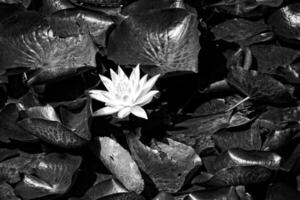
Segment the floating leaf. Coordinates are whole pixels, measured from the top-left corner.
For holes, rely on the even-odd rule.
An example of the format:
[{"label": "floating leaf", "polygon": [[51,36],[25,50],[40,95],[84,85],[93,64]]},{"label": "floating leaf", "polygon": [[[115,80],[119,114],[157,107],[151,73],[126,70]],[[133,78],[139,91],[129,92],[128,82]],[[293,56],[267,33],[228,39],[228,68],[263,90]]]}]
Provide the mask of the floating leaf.
[{"label": "floating leaf", "polygon": [[91,103],[89,98],[85,98],[81,99],[78,99],[71,103],[66,106],[61,106],[60,109],[60,114],[62,121],[63,124],[71,130],[75,132],[77,135],[89,141],[91,138],[91,134],[89,128],[89,122],[91,115]]},{"label": "floating leaf", "polygon": [[33,135],[46,142],[52,144],[62,147],[67,148],[77,148],[86,144],[87,142],[88,141],[80,137],[76,134],[60,123],[55,121],[51,121],[42,119],[27,119],[20,120],[17,124]]},{"label": "floating leaf", "polygon": [[[197,29],[197,22],[195,14],[189,12],[183,9],[174,8],[174,9],[159,10],[139,15],[130,16],[124,20],[121,24],[114,29],[109,38],[108,45],[108,58],[119,64],[123,65],[128,64],[135,65],[139,63],[143,65],[153,65],[157,66],[158,73],[162,73],[162,74],[173,71],[189,71],[198,72],[198,63],[197,59],[200,48],[199,41],[199,32]],[[160,24],[156,22],[160,20]],[[147,71],[148,68],[143,68]]]},{"label": "floating leaf", "polygon": [[42,157],[32,163],[31,167],[33,168],[33,175],[25,175],[22,181],[16,185],[15,190],[16,194],[20,195],[25,199],[31,199],[39,197],[46,196],[52,194],[64,194],[69,188],[72,182],[72,178],[74,173],[79,166],[81,162],[81,158],[77,156],[65,155],[61,155],[53,153]]},{"label": "floating leaf", "polygon": [[293,98],[286,87],[280,82],[268,75],[252,70],[246,70],[240,67],[232,67],[226,79],[228,82],[253,100],[269,103],[275,104],[290,103],[293,101]]},{"label": "floating leaf", "polygon": [[154,142],[157,143],[150,148],[146,146],[135,136],[128,136],[128,143],[133,157],[136,161],[140,168],[147,173],[158,189],[168,192],[176,192],[182,187],[185,180],[188,174],[194,169],[201,165],[201,160],[200,158],[191,147],[167,138],[167,143],[163,143],[158,141]]},{"label": "floating leaf", "polygon": [[221,187],[235,185],[233,186],[240,185],[245,185],[261,183],[266,181],[271,177],[272,173],[270,170],[264,167],[260,166],[235,166],[237,167],[225,168],[218,171],[213,175],[211,175],[205,178],[204,180],[202,176],[195,177],[193,181],[194,184],[200,184],[206,186],[212,186]]},{"label": "floating leaf", "polygon": [[128,190],[133,191],[140,193],[144,190],[144,181],[138,168],[138,167],[127,150],[122,147],[122,146],[112,139],[108,137],[99,137],[95,142],[95,149],[97,157],[99,157],[102,162],[111,172]]},{"label": "floating leaf", "polygon": [[11,4],[20,4],[24,6],[25,8],[29,7],[29,6],[31,2],[31,0],[0,0],[0,3]]},{"label": "floating leaf", "polygon": [[30,85],[44,83],[48,81],[62,78],[68,75],[76,73],[80,68],[83,69],[87,67],[95,67],[95,59],[96,49],[89,35],[83,34],[62,38],[54,34],[49,24],[45,18],[34,12],[21,12],[7,19],[0,24],[0,50],[1,54],[0,61],[1,66],[0,73],[2,74],[9,70],[9,73],[18,73],[18,69],[27,70],[34,70],[34,73],[28,75],[29,80],[26,82]]},{"label": "floating leaf", "polygon": [[128,192],[130,193],[120,193],[111,195],[98,199],[99,200],[145,200],[145,198],[133,192]]},{"label": "floating leaf", "polygon": [[284,183],[273,183],[275,184],[270,184],[268,188],[265,200],[293,200],[300,199],[300,192],[288,185]]},{"label": "floating leaf", "polygon": [[216,189],[202,190],[193,192],[186,197],[185,200],[209,200],[216,199],[228,200],[239,200],[234,187],[224,187],[226,188]]},{"label": "floating leaf", "polygon": [[95,185],[87,191],[83,198],[84,199],[96,200],[105,196],[108,196],[113,194],[122,193],[128,192],[129,191],[116,180],[112,178],[107,180],[106,180]]},{"label": "floating leaf", "polygon": [[223,151],[230,150],[228,149],[235,148],[241,148],[245,150],[260,150],[261,146],[262,145],[260,132],[254,127],[251,128],[246,130],[233,130],[227,129],[221,130],[215,133],[212,137],[217,147]]},{"label": "floating leaf", "polygon": [[300,3],[293,3],[295,4],[290,4],[281,8],[276,11],[272,13],[268,19],[268,24],[272,25],[274,30],[275,34],[281,37],[289,40],[293,43],[298,40],[300,39],[300,32],[299,19],[298,17],[300,9]]},{"label": "floating leaf", "polygon": [[280,66],[285,67],[289,65],[300,55],[300,51],[291,48],[274,45],[257,44],[250,47],[251,51],[255,58],[257,62],[258,67],[258,71],[265,73],[277,74],[276,73],[276,69],[280,67]]},{"label": "floating leaf", "polygon": [[[257,35],[264,35],[269,37],[267,33],[271,31],[271,27],[267,25],[261,20],[253,22],[254,21],[250,21],[243,19],[235,18],[231,20],[228,20],[222,23],[217,25],[211,29],[214,35],[216,40],[220,40],[220,39],[224,40],[228,42],[235,42],[243,45],[244,44],[250,45],[248,40],[249,40],[254,37],[257,37]],[[261,41],[256,41],[252,43],[250,44],[252,44],[256,42],[260,42]]]},{"label": "floating leaf", "polygon": [[[90,34],[94,42],[98,45],[102,47],[106,47],[107,42],[106,40],[108,36],[107,33],[110,28],[115,24],[112,18],[104,13],[100,12],[93,12],[84,10],[76,9],[69,9],[67,10],[63,10],[57,12],[51,16],[51,26],[54,30],[54,34],[57,34],[62,37],[67,37],[71,35],[80,34]],[[75,33],[72,32],[75,31]]]},{"label": "floating leaf", "polygon": [[2,183],[1,185],[0,183],[0,199],[7,200],[20,200],[22,199],[18,198],[14,192],[13,187],[6,183]]},{"label": "floating leaf", "polygon": [[0,130],[1,128],[0,135],[0,141],[6,143],[10,143],[12,139],[13,140],[28,142],[32,142],[37,140],[38,139],[34,136],[30,134],[31,133],[23,129],[17,124],[17,120],[19,116],[19,111],[16,104],[9,104],[1,111],[0,116]]},{"label": "floating leaf", "polygon": [[262,166],[272,170],[278,170],[280,166],[280,163],[282,159],[279,155],[271,152],[257,151],[245,151],[241,149],[231,149],[216,158],[213,167],[214,172],[215,172],[221,169],[236,166],[254,166],[252,165]]},{"label": "floating leaf", "polygon": [[167,131],[172,139],[194,147],[199,154],[206,149],[214,147],[214,143],[212,139],[213,134],[221,129],[228,127],[229,123],[230,116],[230,112],[225,113],[217,114],[200,117],[195,117],[186,120],[175,125],[174,130]]},{"label": "floating leaf", "polygon": [[66,10],[64,9],[74,8],[74,4],[73,6],[68,0],[42,0],[42,5],[41,12],[45,15],[49,15],[56,12],[60,10]]}]

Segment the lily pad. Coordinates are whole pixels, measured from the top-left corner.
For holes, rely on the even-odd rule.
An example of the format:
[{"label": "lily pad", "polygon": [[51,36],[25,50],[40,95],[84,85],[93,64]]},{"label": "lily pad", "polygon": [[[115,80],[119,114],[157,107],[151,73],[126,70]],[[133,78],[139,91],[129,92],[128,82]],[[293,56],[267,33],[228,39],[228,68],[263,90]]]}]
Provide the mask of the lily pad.
[{"label": "lily pad", "polygon": [[14,192],[14,191],[13,187],[6,183],[2,183],[1,185],[0,183],[0,199],[11,200],[22,200],[19,197],[18,198]]},{"label": "lily pad", "polygon": [[53,14],[50,18],[51,26],[53,29],[55,34],[59,35],[61,37],[67,37],[71,35],[75,35],[76,31],[79,34],[89,34],[92,38],[95,43],[101,47],[106,47],[107,43],[108,31],[115,23],[112,18],[108,15],[104,13],[100,12],[95,12],[77,9],[72,9],[62,10]]},{"label": "lily pad", "polygon": [[213,27],[211,30],[212,31],[214,35],[216,40],[220,40],[220,39],[224,40],[228,42],[234,42],[242,45],[245,44],[249,45],[260,41],[256,41],[252,43],[249,44],[248,40],[254,37],[257,37],[257,35],[264,34],[266,35],[266,33],[271,31],[271,27],[263,22],[263,20],[255,21],[251,21],[243,19],[238,18],[234,18],[234,19],[226,21]]},{"label": "lily pad", "polygon": [[[177,71],[189,71],[198,72],[198,54],[200,49],[199,40],[200,33],[197,29],[198,24],[196,15],[183,9],[175,8],[173,9],[159,10],[147,13],[143,15],[134,15],[127,18],[118,26],[113,31],[109,37],[108,46],[108,58],[121,65],[129,64],[134,65],[140,63],[141,65],[156,66],[157,73],[163,74],[168,72]],[[143,69],[149,73],[154,73],[147,68]],[[156,22],[160,20],[160,24]]]},{"label": "lily pad", "polygon": [[212,137],[216,145],[221,151],[225,151],[230,149],[233,148],[241,148],[245,150],[260,150],[262,144],[260,132],[254,127],[252,127],[252,128],[244,130],[233,130],[227,129],[221,130],[215,133]]},{"label": "lily pad", "polygon": [[17,73],[23,71],[34,70],[34,73],[28,75],[28,85],[39,84],[52,80],[62,78],[68,75],[76,73],[80,68],[83,69],[87,67],[95,67],[95,55],[97,51],[89,35],[83,34],[62,38],[54,34],[54,30],[50,26],[46,19],[41,16],[36,12],[25,12],[19,13],[7,19],[0,24],[0,50],[1,54],[0,61],[1,66],[0,73]]},{"label": "lily pad", "polygon": [[262,183],[266,181],[270,178],[272,174],[271,170],[261,166],[234,166],[236,167],[225,168],[218,171],[213,175],[207,176],[203,179],[203,176],[196,176],[192,182],[192,183],[212,187],[218,187],[243,185],[255,184]]},{"label": "lily pad", "polygon": [[239,198],[237,194],[236,195],[235,187],[226,187],[224,188],[218,189],[214,189],[202,190],[193,192],[187,196],[184,200],[210,200],[214,199],[231,200],[239,200]]},{"label": "lily pad", "polygon": [[52,194],[64,194],[68,190],[71,185],[74,173],[78,168],[81,162],[81,158],[77,156],[65,155],[61,155],[53,153],[45,156],[41,157],[30,165],[33,169],[33,174],[29,174],[25,175],[22,181],[16,185],[15,190],[16,193],[25,199],[31,199],[39,197],[46,196]]},{"label": "lily pad", "polygon": [[158,189],[168,192],[177,192],[183,185],[186,179],[188,174],[194,169],[198,168],[202,164],[200,158],[192,148],[188,146],[183,144],[167,138],[167,143],[163,143],[158,141],[154,142],[157,143],[151,147],[151,148],[145,145],[135,136],[132,135],[127,138],[131,153],[140,168],[147,173]]},{"label": "lily pad", "polygon": [[240,67],[231,67],[231,68],[226,80],[232,85],[240,91],[249,97],[253,100],[274,104],[279,104],[290,103],[293,101],[293,97],[291,96],[290,92],[287,87],[280,82],[268,75],[260,73],[260,72],[252,70],[246,70]]},{"label": "lily pad", "polygon": [[213,171],[211,172],[215,172],[221,169],[236,166],[254,166],[252,165],[262,166],[272,170],[278,170],[280,167],[281,162],[282,158],[277,154],[271,152],[257,151],[245,151],[241,149],[231,149],[216,158],[213,167]]},{"label": "lily pad", "polygon": [[1,128],[0,135],[0,141],[6,143],[10,143],[11,141],[12,140],[28,142],[32,142],[37,141],[36,137],[32,135],[27,131],[21,128],[17,123],[17,121],[19,117],[19,109],[18,109],[16,104],[8,104],[0,113],[0,130]]},{"label": "lily pad", "polygon": [[137,165],[127,150],[122,147],[122,146],[112,139],[108,137],[100,137],[95,140],[94,146],[97,157],[99,157],[102,162],[111,172],[128,190],[133,191],[140,193],[144,190],[144,181],[139,170]]},{"label": "lily pad", "polygon": [[265,73],[277,74],[276,73],[276,69],[280,67],[285,67],[287,68],[296,58],[300,56],[300,51],[291,48],[274,45],[257,44],[250,47],[251,51],[255,58],[257,62],[258,71]]}]

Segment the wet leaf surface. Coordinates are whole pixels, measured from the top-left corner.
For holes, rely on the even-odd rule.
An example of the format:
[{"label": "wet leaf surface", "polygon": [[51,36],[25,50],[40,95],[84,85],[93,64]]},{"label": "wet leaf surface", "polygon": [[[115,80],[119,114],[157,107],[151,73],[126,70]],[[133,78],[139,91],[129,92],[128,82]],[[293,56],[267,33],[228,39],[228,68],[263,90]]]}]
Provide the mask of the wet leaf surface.
[{"label": "wet leaf surface", "polygon": [[[7,200],[215,200],[299,200],[300,146],[300,86],[299,29],[300,3],[295,0],[85,0],[0,0],[0,199]],[[132,95],[138,94],[139,99],[150,99],[144,104],[133,104]],[[152,99],[139,90],[145,87],[156,94]],[[104,115],[95,117],[91,111],[102,109]],[[91,90],[100,92],[91,99]],[[133,113],[124,118],[119,117],[129,111]],[[148,119],[138,118],[146,113]],[[140,63],[140,71],[133,67]],[[151,77],[159,73],[157,81]],[[148,85],[144,83],[146,79],[151,81]],[[119,116],[111,113],[121,112]],[[146,75],[142,80],[136,81]]]},{"label": "wet leaf surface", "polygon": [[[173,9],[159,10],[147,13],[144,15],[138,15],[130,16],[114,29],[109,38],[108,45],[108,58],[119,64],[128,64],[135,65],[139,63],[143,65],[153,65],[157,67],[157,73],[165,73],[175,71],[191,71],[198,72],[197,57],[200,47],[198,38],[200,33],[197,29],[198,21],[197,23],[195,14],[189,12],[183,9]],[[161,21],[161,23],[157,25],[156,20]],[[118,40],[119,37],[123,37],[123,40]]]}]

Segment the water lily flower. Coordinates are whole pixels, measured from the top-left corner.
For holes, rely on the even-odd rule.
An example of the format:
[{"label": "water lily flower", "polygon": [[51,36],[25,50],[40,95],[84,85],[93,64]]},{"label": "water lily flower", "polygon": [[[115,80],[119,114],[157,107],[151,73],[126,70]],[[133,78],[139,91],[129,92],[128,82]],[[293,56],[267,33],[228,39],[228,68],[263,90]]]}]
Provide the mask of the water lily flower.
[{"label": "water lily flower", "polygon": [[147,112],[141,107],[152,101],[153,97],[160,91],[155,90],[151,90],[154,85],[158,79],[159,75],[154,76],[148,80],[148,75],[144,75],[141,79],[140,76],[140,68],[138,64],[132,71],[129,77],[123,71],[119,65],[117,73],[110,69],[111,79],[101,75],[99,75],[107,91],[103,90],[90,90],[89,94],[92,98],[105,103],[105,107],[98,110],[93,113],[94,116],[98,116],[109,115],[117,113],[117,117],[121,119],[127,117],[130,113],[138,117],[142,118],[147,119]]}]

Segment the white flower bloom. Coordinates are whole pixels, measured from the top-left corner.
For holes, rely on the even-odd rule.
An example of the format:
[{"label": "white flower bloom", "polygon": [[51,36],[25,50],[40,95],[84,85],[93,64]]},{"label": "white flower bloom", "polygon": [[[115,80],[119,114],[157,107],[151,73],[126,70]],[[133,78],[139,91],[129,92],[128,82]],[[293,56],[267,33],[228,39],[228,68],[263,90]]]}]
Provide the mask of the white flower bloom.
[{"label": "white flower bloom", "polygon": [[105,107],[98,110],[93,113],[94,116],[99,116],[108,115],[112,114],[117,113],[118,118],[123,119],[131,113],[136,116],[142,118],[147,119],[147,114],[142,107],[152,101],[153,97],[160,91],[155,90],[151,90],[160,75],[157,75],[147,80],[147,74],[140,78],[140,69],[138,64],[133,70],[130,75],[130,77],[127,77],[123,70],[119,66],[117,73],[110,69],[111,79],[101,75],[99,75],[101,79],[107,90],[108,91],[100,90],[90,90],[89,94],[92,98],[105,103]]}]

